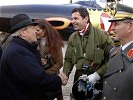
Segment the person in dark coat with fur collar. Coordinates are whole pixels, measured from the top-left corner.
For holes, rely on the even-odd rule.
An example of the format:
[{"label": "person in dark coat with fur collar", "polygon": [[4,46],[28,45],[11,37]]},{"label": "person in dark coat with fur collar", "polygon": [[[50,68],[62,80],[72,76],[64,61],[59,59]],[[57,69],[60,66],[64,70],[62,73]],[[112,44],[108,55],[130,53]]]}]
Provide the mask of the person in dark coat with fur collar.
[{"label": "person in dark coat with fur collar", "polygon": [[61,90],[61,86],[63,83],[63,75],[61,74],[57,75],[51,74],[53,75],[47,74],[46,74],[44,69],[43,69],[41,65],[41,61],[40,56],[37,50],[37,46],[36,41],[37,43],[36,34],[37,32],[34,26],[38,24],[34,22],[25,14],[18,14],[12,18],[10,22],[11,26],[10,34],[11,32],[13,36],[13,37],[9,44],[4,50],[2,54],[0,65],[0,100],[45,100],[45,95],[41,95],[42,92],[45,93],[45,91],[50,91],[57,92]]},{"label": "person in dark coat with fur collar", "polygon": [[121,42],[121,46],[116,48],[112,49],[110,56],[109,64],[108,67],[107,71],[104,76],[103,79],[104,79],[103,94],[103,100],[133,100],[133,8],[120,4],[118,4],[117,7],[122,9],[118,10],[114,18],[108,21],[112,22],[112,32],[113,30],[116,35],[116,38]]}]

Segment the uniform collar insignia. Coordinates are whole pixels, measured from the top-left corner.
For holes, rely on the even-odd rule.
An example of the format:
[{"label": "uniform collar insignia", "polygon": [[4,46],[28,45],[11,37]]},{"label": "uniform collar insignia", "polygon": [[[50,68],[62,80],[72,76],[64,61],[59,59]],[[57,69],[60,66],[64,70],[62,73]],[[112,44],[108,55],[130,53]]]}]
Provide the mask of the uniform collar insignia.
[{"label": "uniform collar insignia", "polygon": [[128,58],[131,58],[133,55],[133,48],[131,48],[127,54]]}]

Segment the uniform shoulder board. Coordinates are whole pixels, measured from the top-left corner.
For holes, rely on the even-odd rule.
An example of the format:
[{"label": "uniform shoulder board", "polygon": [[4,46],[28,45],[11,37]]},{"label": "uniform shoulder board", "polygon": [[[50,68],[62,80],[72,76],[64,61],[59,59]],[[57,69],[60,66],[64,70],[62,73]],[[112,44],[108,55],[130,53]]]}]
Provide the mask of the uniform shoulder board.
[{"label": "uniform shoulder board", "polygon": [[115,47],[111,49],[110,53],[110,57],[114,56],[115,55],[116,55],[120,48],[121,47]]},{"label": "uniform shoulder board", "polygon": [[104,34],[108,36],[110,36],[109,32],[105,31],[104,30]]},{"label": "uniform shoulder board", "polygon": [[106,36],[109,36],[110,35],[109,32],[105,31],[106,30],[101,29]]}]

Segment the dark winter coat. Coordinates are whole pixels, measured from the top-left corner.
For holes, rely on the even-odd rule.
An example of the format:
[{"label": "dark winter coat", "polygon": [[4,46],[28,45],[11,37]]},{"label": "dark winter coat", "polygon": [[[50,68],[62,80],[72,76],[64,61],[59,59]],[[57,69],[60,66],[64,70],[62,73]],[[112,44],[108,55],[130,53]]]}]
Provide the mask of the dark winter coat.
[{"label": "dark winter coat", "polygon": [[36,44],[30,44],[26,41],[18,37],[14,37],[7,47],[4,50],[1,58],[0,67],[0,100],[41,100],[45,98],[45,95],[44,95],[46,91],[53,91],[55,92],[60,90],[61,88],[61,79],[56,75],[50,75],[45,73],[45,72],[41,65],[40,67],[41,61],[39,57],[38,52],[36,48],[37,47]]}]

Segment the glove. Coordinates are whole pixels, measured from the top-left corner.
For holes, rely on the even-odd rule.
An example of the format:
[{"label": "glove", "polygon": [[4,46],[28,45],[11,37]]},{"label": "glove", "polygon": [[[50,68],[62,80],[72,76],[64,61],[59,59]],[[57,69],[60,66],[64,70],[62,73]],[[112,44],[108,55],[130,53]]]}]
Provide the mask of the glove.
[{"label": "glove", "polygon": [[97,72],[93,72],[95,73],[89,75],[88,78],[89,82],[93,83],[94,84],[99,80],[101,79]]},{"label": "glove", "polygon": [[87,86],[86,87],[88,91],[90,91],[94,89],[94,84],[90,82],[87,82]]}]

